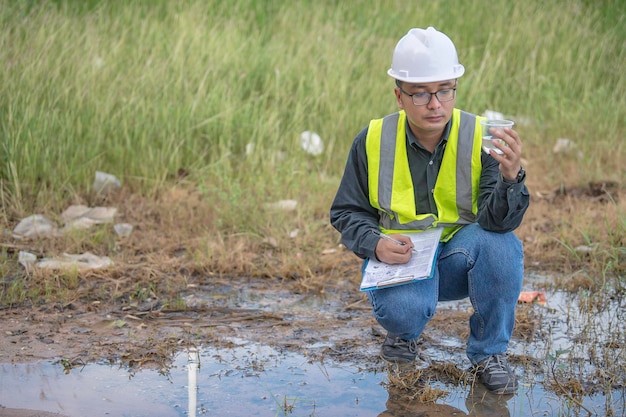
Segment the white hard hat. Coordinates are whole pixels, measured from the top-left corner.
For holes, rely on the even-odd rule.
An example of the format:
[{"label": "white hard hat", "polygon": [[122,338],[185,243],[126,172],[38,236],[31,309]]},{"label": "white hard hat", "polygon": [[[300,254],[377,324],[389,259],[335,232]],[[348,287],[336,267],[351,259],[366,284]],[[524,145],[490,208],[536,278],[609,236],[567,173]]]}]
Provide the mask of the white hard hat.
[{"label": "white hard hat", "polygon": [[455,79],[462,76],[465,69],[459,62],[455,46],[448,36],[432,27],[425,29],[413,28],[397,43],[393,55],[391,68],[387,72],[390,76],[398,80],[413,83],[425,83]]}]

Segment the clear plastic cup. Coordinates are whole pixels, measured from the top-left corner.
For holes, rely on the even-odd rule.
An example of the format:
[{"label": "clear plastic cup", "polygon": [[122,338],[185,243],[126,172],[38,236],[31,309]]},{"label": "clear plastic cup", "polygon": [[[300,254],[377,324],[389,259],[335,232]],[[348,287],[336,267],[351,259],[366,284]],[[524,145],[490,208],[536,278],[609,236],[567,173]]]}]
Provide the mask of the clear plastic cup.
[{"label": "clear plastic cup", "polygon": [[492,135],[491,128],[503,130],[506,127],[512,128],[515,122],[508,120],[483,119],[480,121],[482,128],[482,147],[485,152],[488,153],[492,150],[496,153],[500,154],[504,153],[500,149],[496,148],[494,142],[498,141],[502,145],[506,146],[506,143],[500,139]]}]

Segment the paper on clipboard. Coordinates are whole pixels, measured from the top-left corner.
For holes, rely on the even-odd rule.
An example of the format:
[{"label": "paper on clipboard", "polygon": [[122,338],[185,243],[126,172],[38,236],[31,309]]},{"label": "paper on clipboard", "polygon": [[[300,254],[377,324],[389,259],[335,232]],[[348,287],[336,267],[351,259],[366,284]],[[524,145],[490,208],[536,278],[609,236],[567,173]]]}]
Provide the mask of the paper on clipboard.
[{"label": "paper on clipboard", "polygon": [[363,269],[363,276],[360,288],[361,291],[366,291],[394,286],[425,279],[431,278],[434,273],[434,268],[439,241],[443,230],[442,228],[433,228],[422,232],[410,233],[404,234],[412,239],[414,247],[414,251],[411,258],[407,264],[392,265],[381,262],[375,259],[368,259]]}]

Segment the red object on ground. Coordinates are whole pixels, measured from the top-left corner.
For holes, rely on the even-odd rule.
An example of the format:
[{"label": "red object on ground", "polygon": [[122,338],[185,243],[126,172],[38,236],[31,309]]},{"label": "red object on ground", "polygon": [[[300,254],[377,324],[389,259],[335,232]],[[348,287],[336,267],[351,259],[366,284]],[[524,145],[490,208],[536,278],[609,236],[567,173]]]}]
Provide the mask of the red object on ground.
[{"label": "red object on ground", "polygon": [[518,298],[518,302],[523,303],[536,303],[543,305],[547,302],[545,291],[522,291]]}]

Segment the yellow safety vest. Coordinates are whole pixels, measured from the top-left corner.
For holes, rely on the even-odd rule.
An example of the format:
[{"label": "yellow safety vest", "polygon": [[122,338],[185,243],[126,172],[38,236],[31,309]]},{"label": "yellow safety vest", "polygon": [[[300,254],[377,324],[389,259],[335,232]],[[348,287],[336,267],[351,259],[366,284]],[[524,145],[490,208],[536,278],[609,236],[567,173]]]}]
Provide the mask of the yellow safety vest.
[{"label": "yellow safety vest", "polygon": [[474,223],[477,212],[477,203],[482,166],[481,161],[481,128],[479,122],[482,118],[454,108],[450,133],[433,193],[438,213],[416,213],[414,188],[408,162],[406,131],[406,113],[401,111],[370,122],[366,139],[366,149],[368,164],[368,179],[370,204],[379,210],[379,224],[384,233],[401,233],[421,231],[434,227],[444,227],[441,241],[446,241],[464,225]]}]

